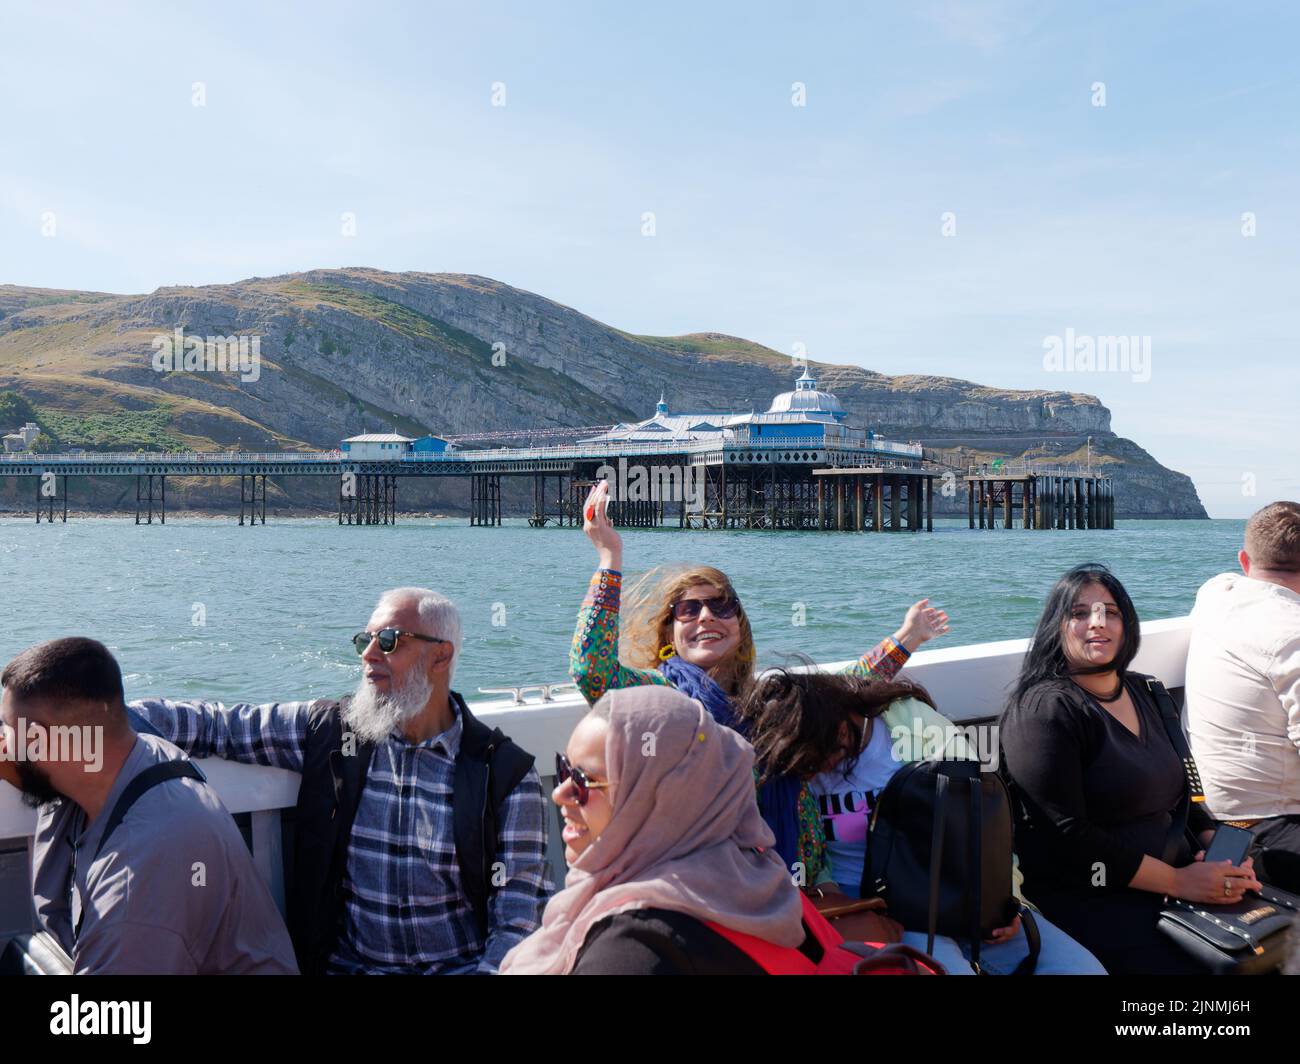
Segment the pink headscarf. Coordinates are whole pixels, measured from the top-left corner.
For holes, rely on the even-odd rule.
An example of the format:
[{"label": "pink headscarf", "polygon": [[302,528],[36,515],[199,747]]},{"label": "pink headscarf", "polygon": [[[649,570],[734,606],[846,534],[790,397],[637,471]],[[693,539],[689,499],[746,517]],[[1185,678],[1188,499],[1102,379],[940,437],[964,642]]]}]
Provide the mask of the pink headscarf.
[{"label": "pink headscarf", "polygon": [[664,685],[646,685],[607,692],[593,712],[607,711],[606,765],[614,787],[612,820],[569,869],[564,888],[547,904],[540,929],[508,952],[499,969],[504,974],[565,974],[571,970],[592,926],[619,912],[650,908],[672,910],[794,948],[804,940],[799,893],[772,844],[775,836],[761,818],[756,804],[752,746],[735,731],[717,724],[700,703]]}]

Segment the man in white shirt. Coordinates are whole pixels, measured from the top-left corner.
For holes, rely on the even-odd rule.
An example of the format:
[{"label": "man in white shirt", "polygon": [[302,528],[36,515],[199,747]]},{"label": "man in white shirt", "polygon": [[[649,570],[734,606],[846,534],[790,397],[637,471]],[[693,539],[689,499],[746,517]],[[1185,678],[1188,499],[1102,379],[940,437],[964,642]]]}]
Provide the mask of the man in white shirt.
[{"label": "man in white shirt", "polygon": [[1259,848],[1254,861],[1260,879],[1286,889],[1300,892],[1300,503],[1282,501],[1267,505],[1249,520],[1238,558],[1242,573],[1225,573],[1208,580],[1200,589],[1192,615],[1193,627],[1186,673],[1186,712],[1190,744],[1204,784],[1207,804],[1218,820],[1253,830]]}]

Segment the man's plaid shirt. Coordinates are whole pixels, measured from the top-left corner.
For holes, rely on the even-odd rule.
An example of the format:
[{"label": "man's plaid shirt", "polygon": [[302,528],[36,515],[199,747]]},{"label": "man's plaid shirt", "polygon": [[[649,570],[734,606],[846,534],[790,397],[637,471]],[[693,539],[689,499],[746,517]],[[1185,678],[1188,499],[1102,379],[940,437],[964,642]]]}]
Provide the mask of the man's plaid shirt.
[{"label": "man's plaid shirt", "polygon": [[[331,973],[494,973],[507,951],[539,926],[542,910],[552,889],[546,867],[545,803],[536,769],[531,770],[504,801],[499,814],[496,860],[504,866],[505,881],[490,897],[488,934],[485,942],[463,891],[453,841],[452,801],[454,764],[464,725],[453,699],[454,723],[444,733],[412,745],[397,730],[374,750],[349,841],[343,887],[346,900],[343,932],[327,967]],[[169,740],[196,757],[213,756],[301,772],[311,701],[225,705],[215,702],[146,699],[129,703]]]}]

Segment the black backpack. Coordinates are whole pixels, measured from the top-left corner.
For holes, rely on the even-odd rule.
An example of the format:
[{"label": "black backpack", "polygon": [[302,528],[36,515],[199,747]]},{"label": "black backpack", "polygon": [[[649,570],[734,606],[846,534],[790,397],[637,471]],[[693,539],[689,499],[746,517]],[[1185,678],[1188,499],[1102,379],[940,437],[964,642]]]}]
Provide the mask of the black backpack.
[{"label": "black backpack", "polygon": [[933,952],[936,933],[971,942],[971,967],[979,973],[980,946],[993,930],[1009,925],[1020,912],[1030,952],[1014,974],[1033,974],[1041,942],[1031,914],[1019,908],[1012,891],[1013,830],[1010,798],[1005,783],[994,772],[984,772],[978,760],[928,760],[909,763],[898,770],[881,792],[872,814],[861,895],[886,898],[889,915],[908,929],[928,931],[927,952]]}]

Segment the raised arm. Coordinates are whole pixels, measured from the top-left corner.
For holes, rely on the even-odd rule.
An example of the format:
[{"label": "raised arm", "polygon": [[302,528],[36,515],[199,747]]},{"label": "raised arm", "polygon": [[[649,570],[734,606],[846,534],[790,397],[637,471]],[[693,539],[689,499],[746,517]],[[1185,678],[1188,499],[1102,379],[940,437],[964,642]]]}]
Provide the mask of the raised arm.
[{"label": "raised arm", "polygon": [[495,973],[506,953],[540,926],[543,908],[553,889],[546,863],[545,801],[537,771],[531,768],[506,799],[501,808],[495,859],[505,880],[493,893],[489,902],[488,933],[484,953],[477,971],[483,974]]},{"label": "raised arm", "polygon": [[904,666],[913,652],[926,642],[949,631],[949,619],[947,613],[928,605],[929,599],[923,599],[909,607],[903,623],[893,636],[882,640],[845,671],[856,675],[887,681],[892,679]]},{"label": "raised arm", "polygon": [[147,698],[129,703],[129,707],[144,716],[161,735],[195,757],[215,756],[237,761],[301,771],[311,701],[276,702],[257,705],[244,703],[227,706],[219,702],[187,701]]},{"label": "raised arm", "polygon": [[587,701],[594,704],[607,690],[646,684],[668,684],[666,678],[657,671],[624,667],[618,659],[619,621],[622,574],[622,542],[605,511],[608,498],[608,483],[602,480],[590,492],[584,505],[584,530],[597,549],[599,567],[591,579],[587,593],[580,608],[570,653],[570,676]]}]

